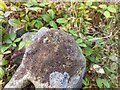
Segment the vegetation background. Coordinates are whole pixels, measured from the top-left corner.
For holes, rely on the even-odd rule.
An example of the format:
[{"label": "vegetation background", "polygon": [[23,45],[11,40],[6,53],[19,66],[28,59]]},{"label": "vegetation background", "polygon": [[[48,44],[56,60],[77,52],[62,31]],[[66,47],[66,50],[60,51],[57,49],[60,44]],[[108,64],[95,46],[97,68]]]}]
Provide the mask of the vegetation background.
[{"label": "vegetation background", "polygon": [[[10,79],[15,71],[17,66],[16,66],[14,58],[15,58],[20,55],[18,54],[24,54],[22,53],[17,53],[23,50],[27,45],[25,45],[29,43],[23,42],[20,33],[17,32],[22,29],[22,33],[25,32],[35,32],[39,30],[40,28],[44,26],[50,28],[60,29],[65,31],[72,35],[76,41],[77,45],[78,45],[79,49],[81,49],[86,58],[87,62],[87,67],[85,76],[83,82],[83,88],[118,88],[119,86],[118,82],[119,84],[118,77],[119,77],[118,68],[120,67],[120,63],[118,61],[119,54],[118,49],[118,41],[119,37],[118,36],[120,28],[120,3],[118,2],[91,2],[93,1],[85,2],[38,2],[35,0],[31,0],[31,2],[5,2],[1,0],[0,1],[0,87],[2,88]],[[15,52],[17,56],[13,56],[14,54]]]}]

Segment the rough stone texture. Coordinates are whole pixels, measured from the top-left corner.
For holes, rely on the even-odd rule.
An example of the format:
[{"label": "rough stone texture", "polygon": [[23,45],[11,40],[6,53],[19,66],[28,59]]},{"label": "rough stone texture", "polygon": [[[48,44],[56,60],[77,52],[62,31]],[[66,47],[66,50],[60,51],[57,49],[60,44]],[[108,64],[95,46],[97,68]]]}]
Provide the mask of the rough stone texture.
[{"label": "rough stone texture", "polygon": [[32,40],[33,41],[31,45],[27,48],[26,49],[22,62],[11,79],[6,85],[4,88],[22,88],[29,84],[30,82],[34,84],[35,88],[80,88],[82,85],[82,81],[85,71],[86,66],[86,62],[85,58],[82,53],[78,48],[73,38],[65,32],[62,30],[53,30],[47,29],[44,27],[37,32],[35,36]]}]

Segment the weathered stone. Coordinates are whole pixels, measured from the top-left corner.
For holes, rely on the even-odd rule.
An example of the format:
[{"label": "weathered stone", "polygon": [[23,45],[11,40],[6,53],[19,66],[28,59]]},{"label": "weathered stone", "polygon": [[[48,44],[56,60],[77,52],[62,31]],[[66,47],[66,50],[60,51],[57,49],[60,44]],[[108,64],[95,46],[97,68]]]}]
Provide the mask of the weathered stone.
[{"label": "weathered stone", "polygon": [[29,84],[30,82],[34,84],[35,88],[81,88],[82,84],[82,80],[84,75],[86,66],[86,62],[85,58],[82,53],[78,48],[73,38],[67,33],[62,30],[52,30],[44,28],[42,28],[42,29],[38,31],[33,39],[32,44],[27,48],[26,49],[22,62],[15,73],[11,79],[7,84],[5,87],[6,88],[22,88]]}]

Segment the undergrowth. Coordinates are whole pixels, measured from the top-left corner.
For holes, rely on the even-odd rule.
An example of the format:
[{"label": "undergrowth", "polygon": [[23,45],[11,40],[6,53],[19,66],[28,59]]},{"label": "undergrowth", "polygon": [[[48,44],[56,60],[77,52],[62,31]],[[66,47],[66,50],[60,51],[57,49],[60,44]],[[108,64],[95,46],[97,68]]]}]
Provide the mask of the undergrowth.
[{"label": "undergrowth", "polygon": [[17,53],[25,47],[25,43],[23,41],[22,43],[21,35],[17,35],[17,33],[16,33],[19,29],[23,29],[23,31],[28,32],[38,31],[40,28],[44,26],[50,28],[60,29],[65,31],[71,34],[74,38],[75,39],[78,46],[83,52],[86,58],[87,66],[86,73],[83,82],[83,88],[92,88],[96,87],[101,88],[118,88],[118,68],[119,64],[118,59],[118,33],[120,29],[120,7],[118,3],[112,3],[90,2],[57,2],[49,2],[51,3],[45,2],[37,2],[34,0],[30,2],[7,2],[5,3],[1,0],[0,1],[0,25],[1,23],[0,30],[0,81],[0,85],[3,86],[9,81],[15,71],[14,60],[11,60],[16,57],[13,57],[14,52]]}]

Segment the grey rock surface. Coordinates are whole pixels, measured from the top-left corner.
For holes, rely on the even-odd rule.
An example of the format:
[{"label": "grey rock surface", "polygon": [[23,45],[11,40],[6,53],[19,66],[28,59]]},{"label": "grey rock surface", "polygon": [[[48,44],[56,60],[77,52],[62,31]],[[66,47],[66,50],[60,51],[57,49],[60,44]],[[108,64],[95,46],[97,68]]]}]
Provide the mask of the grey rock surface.
[{"label": "grey rock surface", "polygon": [[81,88],[82,84],[82,80],[84,76],[86,66],[86,62],[85,58],[82,53],[77,46],[75,40],[67,33],[62,30],[53,30],[43,27],[43,28],[39,30],[31,40],[32,40],[32,44],[27,48],[26,47],[25,53],[23,57],[22,61],[20,65],[11,79],[6,85],[4,88],[22,88],[29,84],[30,82],[34,84],[35,88]]}]

